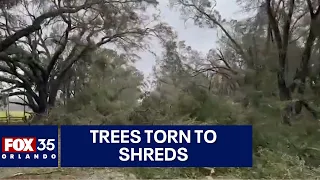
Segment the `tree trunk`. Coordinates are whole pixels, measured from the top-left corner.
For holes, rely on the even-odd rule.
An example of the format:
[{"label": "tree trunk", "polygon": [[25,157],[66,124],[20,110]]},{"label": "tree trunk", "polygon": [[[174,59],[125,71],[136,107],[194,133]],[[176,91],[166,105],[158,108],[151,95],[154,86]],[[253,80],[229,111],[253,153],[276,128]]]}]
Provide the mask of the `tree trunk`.
[{"label": "tree trunk", "polygon": [[31,120],[30,124],[37,125],[41,125],[45,124],[45,120],[47,116],[47,112],[46,111],[44,112],[35,112],[33,118]]},{"label": "tree trunk", "polygon": [[280,100],[283,101],[291,100],[292,98],[290,89],[286,86],[286,84],[284,76],[284,71],[279,71],[277,75],[277,77],[279,93]]}]

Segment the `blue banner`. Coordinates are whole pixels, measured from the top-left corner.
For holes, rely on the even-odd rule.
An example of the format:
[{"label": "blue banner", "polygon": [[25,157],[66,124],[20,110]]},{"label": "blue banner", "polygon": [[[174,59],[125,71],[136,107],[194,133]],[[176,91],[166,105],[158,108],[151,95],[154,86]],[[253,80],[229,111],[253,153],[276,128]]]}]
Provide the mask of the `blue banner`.
[{"label": "blue banner", "polygon": [[61,167],[252,167],[252,126],[189,126],[174,125],[170,126],[61,126]]},{"label": "blue banner", "polygon": [[1,150],[0,167],[58,167],[58,126],[11,126],[7,125],[5,126],[0,126]]}]

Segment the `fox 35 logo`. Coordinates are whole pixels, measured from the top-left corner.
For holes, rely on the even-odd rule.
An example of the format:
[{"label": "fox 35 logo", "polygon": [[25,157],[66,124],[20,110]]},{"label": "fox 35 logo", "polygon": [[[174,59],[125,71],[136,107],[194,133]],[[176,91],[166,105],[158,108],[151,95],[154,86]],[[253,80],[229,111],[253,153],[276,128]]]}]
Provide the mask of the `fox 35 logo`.
[{"label": "fox 35 logo", "polygon": [[56,150],[55,152],[56,146],[56,139],[42,139],[34,137],[2,137],[2,159],[56,159],[57,157]]}]

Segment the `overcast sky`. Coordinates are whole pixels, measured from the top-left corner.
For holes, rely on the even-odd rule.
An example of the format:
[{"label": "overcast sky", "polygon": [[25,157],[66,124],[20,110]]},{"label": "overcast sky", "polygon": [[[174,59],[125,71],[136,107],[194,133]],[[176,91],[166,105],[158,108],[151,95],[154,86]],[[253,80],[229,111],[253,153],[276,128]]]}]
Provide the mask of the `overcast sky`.
[{"label": "overcast sky", "polygon": [[[194,49],[201,51],[205,53],[210,49],[214,47],[217,40],[216,32],[212,29],[202,29],[195,26],[190,22],[186,24],[181,18],[180,13],[176,11],[170,9],[168,4],[168,0],[160,0],[160,8],[162,20],[166,22],[171,26],[178,32],[179,40],[185,40],[186,44],[190,46]],[[238,19],[238,17],[242,15],[240,11],[241,10],[237,4],[236,5],[236,0],[216,0],[217,4],[216,8],[221,14],[222,18],[229,19]],[[136,63],[136,67],[145,74],[145,77],[149,77],[152,72],[152,68],[155,64],[155,57],[151,53],[145,52],[140,54],[141,60]],[[153,51],[159,54],[161,53],[161,49],[155,43],[153,46]]]}]

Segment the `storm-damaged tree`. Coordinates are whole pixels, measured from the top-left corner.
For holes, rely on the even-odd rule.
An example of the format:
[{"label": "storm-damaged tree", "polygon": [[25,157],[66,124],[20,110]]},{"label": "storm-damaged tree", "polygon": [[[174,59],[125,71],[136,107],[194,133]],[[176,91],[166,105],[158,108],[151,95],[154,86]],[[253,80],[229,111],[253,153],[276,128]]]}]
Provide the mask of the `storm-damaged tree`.
[{"label": "storm-damaged tree", "polygon": [[[202,61],[202,63],[199,62],[197,67],[194,70],[196,75],[204,74],[212,79],[214,75],[215,76],[219,76],[218,79],[221,79],[221,82],[225,82],[233,89],[237,86],[238,82],[234,82],[230,81],[233,77],[238,77],[243,75],[241,70],[243,65],[246,60],[251,59],[250,55],[242,45],[238,38],[235,38],[229,30],[226,20],[222,18],[220,14],[215,8],[216,2],[207,0],[171,0],[172,7],[178,7],[181,11],[184,20],[188,21],[191,20],[198,26],[202,28],[204,27],[221,30],[223,35],[228,41],[227,43],[221,44],[222,46],[216,49],[212,49]],[[236,56],[228,56],[229,52],[227,54],[224,52],[232,50],[231,49],[235,52]]]},{"label": "storm-damaged tree", "polygon": [[[298,97],[298,101],[295,101],[293,105],[289,105],[286,109],[291,111],[294,110],[299,114],[303,105],[317,118],[317,113],[308,104],[304,99],[304,95],[306,87],[306,79],[311,76],[310,71],[312,65],[310,62],[311,57],[314,50],[315,41],[320,36],[317,30],[319,26],[320,1],[316,2],[316,1],[307,0],[302,2],[294,0],[284,1],[278,1],[277,3],[270,0],[267,0],[265,5],[269,20],[271,32],[278,49],[279,59],[279,69],[278,78],[280,91],[283,95],[282,99],[289,100],[293,99],[292,95],[297,89]],[[301,46],[302,50],[300,64],[297,69],[291,84],[285,82],[281,75],[285,73],[285,67],[290,61],[288,58],[288,46],[296,34],[296,27],[303,24],[305,28],[304,33],[300,37],[302,36]],[[277,11],[282,11],[281,16]],[[316,83],[309,81],[312,83]]]},{"label": "storm-damaged tree", "polygon": [[[49,120],[52,122],[57,122],[64,123],[68,122],[86,124],[117,124],[121,123],[128,124],[127,118],[128,116],[138,104],[137,100],[141,94],[140,86],[143,86],[143,74],[136,69],[132,63],[137,57],[126,54],[120,54],[113,50],[101,48],[90,56],[92,61],[86,70],[85,78],[80,80],[75,88],[73,85],[71,88],[65,90],[64,93],[70,92],[73,95],[67,99],[65,104],[58,106],[51,111]],[[77,91],[75,96],[73,91]]]},{"label": "storm-damaged tree", "polygon": [[[68,72],[77,62],[90,60],[88,54],[92,53],[98,48],[108,43],[112,43],[128,52],[134,48],[143,48],[145,38],[152,34],[162,30],[163,24],[157,24],[152,27],[145,26],[155,19],[148,19],[145,10],[150,5],[156,5],[157,1],[115,1],[107,0],[63,1],[59,0],[55,1],[31,1],[25,0],[16,8],[8,9],[2,8],[2,17],[4,21],[2,28],[3,39],[0,43],[0,61],[1,59],[0,71],[4,73],[0,78],[0,80],[12,85],[7,91],[14,89],[24,89],[20,91],[11,92],[9,96],[21,95],[25,95],[27,100],[24,103],[14,102],[13,103],[29,106],[36,114],[41,115],[45,114],[55,103],[57,94],[65,77]],[[18,14],[22,11],[25,14]]]},{"label": "storm-damaged tree", "polygon": [[[255,75],[263,70],[263,64],[257,67],[253,66],[252,62],[256,62],[262,59],[269,59],[264,64],[272,63],[272,58],[278,61],[277,66],[274,71],[277,76],[277,84],[280,101],[290,101],[286,107],[286,111],[285,119],[293,113],[300,113],[303,106],[311,112],[316,119],[317,113],[304,98],[304,94],[306,86],[306,78],[311,77],[310,70],[314,64],[310,63],[310,57],[319,58],[319,54],[316,49],[315,46],[319,33],[319,20],[320,2],[308,0],[303,1],[293,0],[263,0],[259,1],[239,0],[247,9],[254,9],[254,16],[244,20],[247,24],[242,24],[239,29],[250,29],[252,19],[259,20],[255,22],[254,31],[242,31],[235,36],[230,31],[230,25],[231,23],[233,29],[238,29],[233,25],[239,25],[239,23],[226,22],[215,9],[215,1],[203,0],[172,0],[179,6],[187,19],[193,19],[195,23],[201,27],[217,28],[223,32],[223,35],[226,39],[224,46],[232,48],[237,61],[245,62],[245,71],[253,70]],[[226,72],[230,75],[235,75],[240,67],[238,62],[232,62],[238,66],[232,72],[229,64],[224,63],[222,64],[215,64],[208,68],[203,68],[204,71],[221,71]],[[244,36],[251,40],[251,46],[243,45]],[[216,53],[216,59],[221,59],[222,55],[221,52]],[[310,80],[308,85],[313,86],[317,82]],[[275,58],[271,48],[275,48],[277,56]],[[299,97],[293,97],[293,93],[297,90]],[[266,42],[264,46],[256,44],[262,41]],[[295,57],[289,55],[291,53],[295,54]],[[300,64],[296,68],[294,64]],[[223,58],[225,63],[228,59]]]}]

